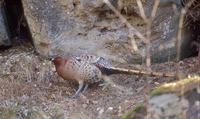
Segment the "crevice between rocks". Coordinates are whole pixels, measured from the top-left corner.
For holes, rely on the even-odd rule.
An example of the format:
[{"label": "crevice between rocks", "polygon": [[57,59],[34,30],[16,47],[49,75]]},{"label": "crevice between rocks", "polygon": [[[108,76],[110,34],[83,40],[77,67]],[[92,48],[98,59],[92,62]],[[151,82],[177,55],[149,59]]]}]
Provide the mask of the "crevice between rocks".
[{"label": "crevice between rocks", "polygon": [[9,38],[12,43],[11,46],[19,45],[26,42],[31,42],[33,45],[32,40],[32,39],[30,31],[25,17],[24,14],[22,2],[21,0],[4,0],[3,7],[4,5],[4,14],[6,23],[7,31],[9,35]]}]

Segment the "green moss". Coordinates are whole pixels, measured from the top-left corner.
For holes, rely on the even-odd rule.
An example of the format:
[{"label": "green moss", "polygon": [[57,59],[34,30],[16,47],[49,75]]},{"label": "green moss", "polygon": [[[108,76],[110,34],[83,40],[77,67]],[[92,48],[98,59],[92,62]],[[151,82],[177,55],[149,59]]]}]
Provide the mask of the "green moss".
[{"label": "green moss", "polygon": [[119,119],[137,119],[136,114],[140,113],[142,110],[145,110],[145,107],[141,104],[137,106],[132,109],[129,110],[126,114],[122,115],[123,116]]},{"label": "green moss", "polygon": [[179,96],[180,96],[186,93],[187,92],[192,90],[196,88],[200,85],[200,77],[198,76],[194,76],[196,77],[192,77],[181,80],[175,82],[164,84],[157,88],[153,90],[150,94],[151,97],[165,93],[175,93]]},{"label": "green moss", "polygon": [[[192,90],[197,88],[198,86],[199,88],[200,82],[200,77],[198,76],[194,76],[196,77],[192,77],[177,81],[170,83],[169,83],[162,85],[159,87],[153,90],[150,94],[151,97],[165,93],[174,93],[178,95],[179,96],[180,96]],[[122,115],[123,116],[119,119],[142,119],[146,114],[146,107],[143,105],[141,104],[137,106],[132,109],[129,110],[126,114]]]}]

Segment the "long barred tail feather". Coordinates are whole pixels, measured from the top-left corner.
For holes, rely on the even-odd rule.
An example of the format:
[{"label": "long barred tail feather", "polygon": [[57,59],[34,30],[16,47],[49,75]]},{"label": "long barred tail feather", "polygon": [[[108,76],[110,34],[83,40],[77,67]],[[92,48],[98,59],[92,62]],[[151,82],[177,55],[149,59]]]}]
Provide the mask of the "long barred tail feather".
[{"label": "long barred tail feather", "polygon": [[138,75],[144,75],[153,76],[168,77],[176,77],[176,74],[170,73],[165,73],[159,72],[149,71],[133,70],[134,69],[119,68],[113,67],[109,62],[102,57],[98,57],[91,55],[83,55],[80,57],[79,58],[92,64],[93,64],[99,68],[104,75],[120,74]]},{"label": "long barred tail feather", "polygon": [[111,67],[109,68],[103,68],[99,69],[101,70],[103,74],[107,75],[118,74],[122,74],[137,75],[144,75],[151,76],[166,77],[176,77],[176,74],[174,73],[165,73],[161,72],[147,71],[143,71],[130,69],[120,68]]}]

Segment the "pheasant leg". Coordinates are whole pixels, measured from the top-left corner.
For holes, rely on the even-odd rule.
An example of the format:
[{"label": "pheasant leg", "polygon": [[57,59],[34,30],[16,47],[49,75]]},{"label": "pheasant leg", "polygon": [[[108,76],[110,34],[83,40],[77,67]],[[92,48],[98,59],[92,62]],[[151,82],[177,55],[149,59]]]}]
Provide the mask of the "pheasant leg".
[{"label": "pheasant leg", "polygon": [[79,82],[79,87],[75,94],[71,97],[74,98],[76,98],[80,96],[81,92],[82,92],[84,87],[84,83],[83,82]]}]

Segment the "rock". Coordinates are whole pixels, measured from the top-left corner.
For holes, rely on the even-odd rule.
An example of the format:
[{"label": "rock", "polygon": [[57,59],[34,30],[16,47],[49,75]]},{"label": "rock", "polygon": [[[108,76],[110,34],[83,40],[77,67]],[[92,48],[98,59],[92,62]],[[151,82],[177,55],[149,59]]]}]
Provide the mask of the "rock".
[{"label": "rock", "polygon": [[198,119],[200,114],[200,106],[199,108],[200,103],[199,99],[200,95],[198,92],[199,85],[200,81],[200,77],[196,76],[192,77],[177,81],[171,83],[167,83],[160,86],[155,89],[150,93],[150,97],[151,97],[148,102],[148,106],[146,105],[140,105],[130,110],[126,114],[122,115],[121,119],[136,119],[134,118],[141,119],[184,119],[182,118],[189,119]]},{"label": "rock", "polygon": [[149,101],[150,106],[147,109],[148,113],[147,114],[147,118],[150,117],[153,119],[161,119],[165,118],[172,119],[180,119],[184,118],[191,119],[195,119],[199,118],[200,110],[199,106],[198,106],[200,94],[198,94],[198,90],[200,79],[198,76],[193,76],[195,77],[192,77],[177,81],[172,83],[164,84],[160,86],[156,89],[154,89],[151,93],[152,98]]},{"label": "rock", "polygon": [[[106,0],[81,0],[80,3],[82,9],[88,12],[94,13],[99,14],[97,13],[107,12],[111,11],[112,12],[111,8],[110,8],[108,4],[107,6]],[[117,10],[121,13],[121,12],[124,7],[124,3],[123,2],[125,1],[121,0],[108,0],[109,3]]]},{"label": "rock", "polygon": [[151,117],[153,119],[161,119],[165,118],[172,119],[180,119],[184,117],[186,112],[186,109],[189,107],[188,102],[188,101],[184,99],[180,99],[179,97],[174,94],[166,94],[158,96],[152,98],[149,102],[150,106],[148,110],[148,116],[146,117]]},{"label": "rock", "polygon": [[[61,41],[65,39],[61,39],[62,35],[62,33],[64,33],[69,34],[66,36],[70,37],[69,35],[71,30],[74,25],[69,20],[68,14],[60,9],[61,5],[59,5],[53,2],[53,0],[48,1],[42,0],[43,1],[37,0],[22,0],[23,7],[24,9],[24,13],[28,23],[33,40],[35,46],[38,52],[43,55],[48,55],[50,51],[50,46],[53,41],[56,42],[57,45],[57,40]],[[73,36],[72,34],[71,38]]]},{"label": "rock", "polygon": [[82,106],[85,110],[88,106],[87,104],[82,104]]},{"label": "rock", "polygon": [[[134,52],[131,43],[131,39],[129,36],[129,29],[117,18],[106,18],[107,15],[101,15],[98,20],[94,20],[95,23],[90,20],[94,18],[87,17],[90,16],[95,17],[96,11],[100,12],[98,9],[105,10],[110,9],[107,7],[104,9],[105,3],[99,0],[96,0],[92,2],[89,0],[77,1],[79,0],[74,1],[68,0],[70,1],[56,0],[58,1],[51,0],[47,1],[43,0],[22,0],[23,7],[24,9],[24,13],[28,23],[35,47],[40,54],[46,56],[58,54],[65,55],[65,56],[81,54],[82,53],[87,53],[102,56],[109,60],[123,63],[127,62],[132,63],[141,63],[145,56],[145,46],[140,39],[136,41],[139,47],[138,52]],[[151,40],[152,44],[151,52],[153,62],[162,62],[174,59],[176,56],[176,47],[175,42],[173,39],[176,35],[178,24],[178,19],[177,15],[173,12],[172,6],[167,4],[165,7],[159,7],[158,12],[152,26],[152,36]],[[122,5],[121,7],[118,2],[111,2],[114,6],[118,7],[119,6],[122,11],[126,9],[127,13],[134,9],[135,13],[139,13],[135,0],[124,1],[120,1]],[[145,31],[146,24],[142,28],[137,24],[141,24],[141,18],[137,16],[132,16],[130,15],[126,17],[133,18],[128,20],[136,29],[142,29],[138,31]],[[145,6],[145,10],[149,15],[152,8],[152,1],[141,0]],[[83,13],[87,11],[88,16]],[[136,6],[136,8],[132,8],[131,6]],[[102,12],[106,14],[110,12],[108,12]],[[115,13],[110,13],[113,14],[115,17]],[[186,49],[181,52],[185,52]],[[130,1],[131,5],[128,4]],[[145,34],[144,32],[141,34]]]},{"label": "rock", "polygon": [[[34,44],[38,52],[43,55],[47,56],[50,54],[59,54],[59,53],[67,55],[73,54],[88,53],[98,55],[102,55],[109,59],[113,60],[118,58],[122,60],[121,55],[125,53],[117,54],[122,51],[114,51],[113,52],[114,48],[110,49],[107,45],[108,43],[112,45],[113,44],[120,44],[116,47],[120,47],[120,45],[123,41],[115,43],[118,39],[117,33],[113,32],[104,33],[96,34],[96,32],[92,32],[93,29],[89,30],[87,24],[83,22],[85,20],[79,20],[79,18],[72,15],[67,12],[69,12],[67,8],[63,8],[59,3],[61,1],[54,2],[51,0],[47,2],[39,0],[22,0],[25,16],[27,20],[32,36]],[[97,39],[89,39],[92,37],[88,37],[84,34],[90,33],[89,31],[94,34],[89,36],[93,36]],[[104,34],[109,37],[105,39]],[[117,37],[114,39],[111,37]],[[121,49],[124,49],[122,45]],[[115,23],[118,24],[120,23]]]},{"label": "rock", "polygon": [[104,112],[104,108],[99,107],[97,108],[98,114],[98,116],[101,117],[101,116]]},{"label": "rock", "polygon": [[6,25],[9,25],[5,23],[7,23],[5,15],[6,15],[4,7],[4,4],[2,0],[0,0],[0,46],[3,46],[1,45],[6,46],[7,46],[11,45],[10,38],[9,40],[9,35],[7,29],[8,31],[8,26]]},{"label": "rock", "polygon": [[[182,0],[160,0],[160,3],[154,20],[152,26],[152,34],[151,43],[152,47],[151,48],[152,62],[156,63],[159,62],[165,62],[171,60],[175,60],[177,56],[177,47],[176,40],[178,31],[179,17],[181,11],[182,5]],[[188,57],[195,53],[194,52],[194,51],[190,44],[191,44],[192,40],[191,36],[194,34],[186,28],[185,29],[185,25],[183,25],[183,29],[181,29],[182,33],[181,35],[180,50],[180,59],[183,59]],[[145,3],[145,12],[149,17],[150,15],[152,10],[153,4],[152,0]],[[143,58],[145,58],[145,47],[142,47],[140,50],[141,53]],[[177,9],[173,9],[173,4],[176,5]]]},{"label": "rock", "polygon": [[[161,0],[157,10],[155,18],[152,24],[152,31],[151,43],[152,47],[151,48],[152,62],[156,63],[159,62],[165,62],[169,60],[174,60],[176,57],[176,39],[178,28],[178,24],[179,16],[177,15],[172,7],[172,5],[173,1],[171,1]],[[151,13],[153,6],[153,2],[148,1],[146,4],[145,8],[145,12],[149,17],[151,14]],[[145,47],[144,46],[141,50],[141,51],[145,51]],[[177,4],[177,7],[179,8],[182,6],[179,4]],[[180,0],[174,0],[174,3],[177,3],[175,2]],[[145,55],[146,54],[142,55],[145,56]]]},{"label": "rock", "polygon": [[142,105],[139,105],[135,107],[134,108],[129,110],[127,113],[122,115],[120,119],[144,119],[147,113],[146,111],[146,107]]}]

